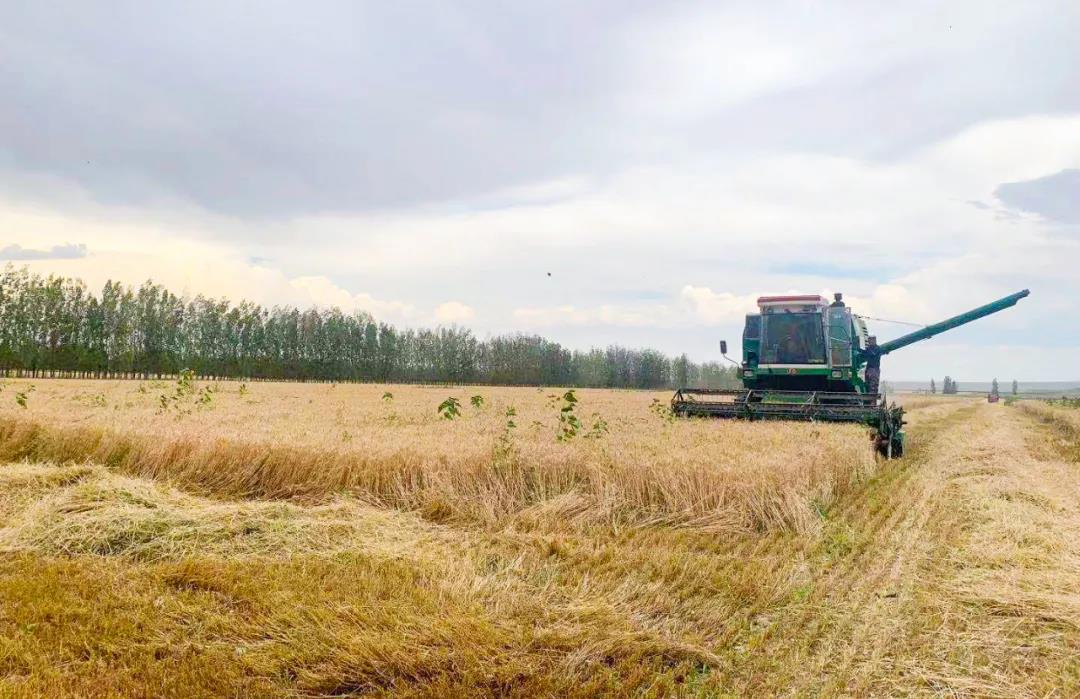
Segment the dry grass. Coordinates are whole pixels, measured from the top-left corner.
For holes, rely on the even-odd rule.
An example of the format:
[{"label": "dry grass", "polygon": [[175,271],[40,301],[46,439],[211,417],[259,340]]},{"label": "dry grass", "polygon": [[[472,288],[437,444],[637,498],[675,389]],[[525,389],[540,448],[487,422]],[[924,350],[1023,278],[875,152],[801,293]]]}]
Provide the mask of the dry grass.
[{"label": "dry grass", "polygon": [[[483,522],[491,527],[539,519],[618,526],[660,524],[731,530],[816,527],[817,511],[874,470],[865,430],[856,426],[774,425],[767,429],[746,423],[666,420],[651,406],[667,394],[581,390],[578,410],[587,433],[599,417],[608,430],[592,439],[581,436],[564,443],[556,442],[558,407],[551,406],[550,392],[532,389],[391,387],[393,401],[383,401],[384,386],[256,384],[241,395],[238,384],[223,384],[207,408],[187,404],[190,414],[159,411],[159,394],[168,393],[167,385],[142,392],[134,383],[57,381],[39,386],[26,410],[5,402],[0,418],[0,458],[103,463],[133,476],[171,481],[208,495],[315,500],[346,494],[372,505],[422,512],[431,520]],[[449,394],[462,398],[464,416],[453,421],[440,418],[435,407]],[[517,410],[509,443],[503,442],[509,406]],[[485,396],[484,407],[473,408],[468,401],[470,393]]]},{"label": "dry grass", "polygon": [[35,694],[77,693],[164,694],[286,694],[413,693],[429,696],[495,694],[584,696],[635,690],[661,696],[688,686],[707,688],[710,669],[727,662],[713,650],[746,635],[752,617],[767,606],[786,603],[796,582],[783,559],[738,561],[712,533],[646,527],[617,533],[603,527],[581,532],[497,532],[429,523],[415,514],[377,509],[347,500],[316,506],[201,498],[152,482],[119,475],[101,466],[10,464],[0,468],[4,489],[0,535],[0,596],[7,610],[0,617],[0,668],[9,689]]},{"label": "dry grass", "polygon": [[[581,392],[583,417],[600,412],[611,427],[601,439],[558,443],[546,394],[530,389],[455,390],[393,387],[394,403],[382,403],[384,387],[256,385],[243,397],[226,384],[208,409],[180,417],[154,414],[156,395],[140,393],[136,384],[40,383],[25,411],[0,392],[0,449],[9,462],[0,473],[0,695],[325,696],[355,695],[470,696],[682,696],[947,694],[1003,696],[1076,695],[1080,690],[1079,511],[1075,505],[1076,475],[1026,413],[976,401],[936,401],[912,408],[908,457],[876,467],[860,430],[804,425],[669,422],[649,409],[653,395],[629,392]],[[433,407],[451,392],[464,399],[466,418],[440,422]],[[512,454],[496,449],[509,403],[518,411]],[[482,411],[467,404],[473,392],[488,398]]]},{"label": "dry grass", "polygon": [[1023,400],[1013,403],[1015,407],[1053,426],[1058,432],[1064,443],[1074,443],[1080,440],[1080,409],[1036,400]]},{"label": "dry grass", "polygon": [[901,393],[894,396],[890,395],[889,398],[891,403],[895,398],[896,403],[903,406],[907,410],[915,410],[937,406],[960,403],[969,403],[973,400],[970,396],[934,394],[930,395],[913,393]]},{"label": "dry grass", "polygon": [[[17,501],[0,534],[0,551],[31,551],[54,555],[120,555],[151,561],[206,555],[234,558],[260,557],[283,558],[311,554],[408,550],[426,530],[414,522],[387,511],[340,499],[322,506],[300,506],[283,502],[220,501],[191,496],[150,481],[117,475],[100,466],[46,466],[23,463],[0,469],[0,487],[9,493],[5,501],[33,496],[32,504]],[[4,511],[13,508],[7,501]]]},{"label": "dry grass", "polygon": [[905,674],[942,691],[985,696],[1075,696],[1080,689],[1080,539],[1080,511],[1075,494],[1080,491],[1080,472],[1046,448],[1049,434],[1007,406],[981,404],[975,416],[936,458],[940,464],[935,478],[944,495],[936,505],[937,526],[951,532],[954,550],[939,561],[927,561],[926,570],[935,573],[936,584],[926,585],[914,595],[913,612],[920,620],[906,642],[912,650]]}]

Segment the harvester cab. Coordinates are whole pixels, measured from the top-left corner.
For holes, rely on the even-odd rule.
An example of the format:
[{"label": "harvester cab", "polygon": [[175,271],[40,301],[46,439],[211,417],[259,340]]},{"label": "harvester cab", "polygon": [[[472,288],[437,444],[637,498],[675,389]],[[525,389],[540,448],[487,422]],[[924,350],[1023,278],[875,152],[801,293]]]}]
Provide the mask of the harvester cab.
[{"label": "harvester cab", "polygon": [[[831,303],[819,295],[762,296],[758,300],[758,313],[747,314],[743,332],[742,355],[739,370],[744,389],[707,389],[679,388],[672,400],[672,410],[676,415],[747,419],[799,420],[861,423],[870,427],[877,450],[889,458],[901,455],[904,448],[903,411],[879,392],[881,357],[903,347],[1012,306],[1030,293],[1025,290],[879,345],[868,332],[864,319],[852,312],[838,292]],[[726,341],[721,350],[726,356]]]},{"label": "harvester cab", "polygon": [[822,296],[763,296],[758,299],[759,313],[747,315],[743,333],[743,353],[741,370],[744,386],[749,389],[772,389],[794,391],[865,391],[865,372],[857,366],[857,356],[865,350],[869,339],[864,321],[853,315],[838,293],[830,305]]}]

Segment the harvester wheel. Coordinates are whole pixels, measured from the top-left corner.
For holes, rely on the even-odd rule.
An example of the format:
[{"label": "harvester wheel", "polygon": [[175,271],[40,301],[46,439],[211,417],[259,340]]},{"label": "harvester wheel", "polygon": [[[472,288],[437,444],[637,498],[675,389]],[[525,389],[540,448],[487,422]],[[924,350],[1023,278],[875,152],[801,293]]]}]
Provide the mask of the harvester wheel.
[{"label": "harvester wheel", "polygon": [[875,431],[875,445],[878,452],[887,459],[901,458],[904,450],[903,409],[894,405],[887,407],[883,404]]},{"label": "harvester wheel", "polygon": [[887,459],[902,458],[904,451],[904,439],[902,433],[884,434],[878,432],[873,435],[873,443],[876,451],[883,457]]}]

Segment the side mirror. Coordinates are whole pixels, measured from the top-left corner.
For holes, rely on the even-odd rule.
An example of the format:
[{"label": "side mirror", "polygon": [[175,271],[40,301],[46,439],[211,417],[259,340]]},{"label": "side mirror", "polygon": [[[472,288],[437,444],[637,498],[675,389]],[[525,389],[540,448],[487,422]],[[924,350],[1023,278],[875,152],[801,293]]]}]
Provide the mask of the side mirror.
[{"label": "side mirror", "polygon": [[726,340],[721,340],[720,342],[720,346],[721,354],[723,355],[727,355],[727,345]]}]

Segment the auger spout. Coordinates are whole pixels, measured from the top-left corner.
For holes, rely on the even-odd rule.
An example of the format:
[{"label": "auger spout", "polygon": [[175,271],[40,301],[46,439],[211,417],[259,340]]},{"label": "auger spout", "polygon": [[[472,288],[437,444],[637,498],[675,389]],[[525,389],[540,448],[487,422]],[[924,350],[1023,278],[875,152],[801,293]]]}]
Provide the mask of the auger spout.
[{"label": "auger spout", "polygon": [[884,343],[877,346],[877,354],[884,355],[922,340],[928,339],[938,334],[1000,311],[1013,306],[1021,299],[1029,295],[1029,290],[1026,289],[993,302],[920,329]]}]

